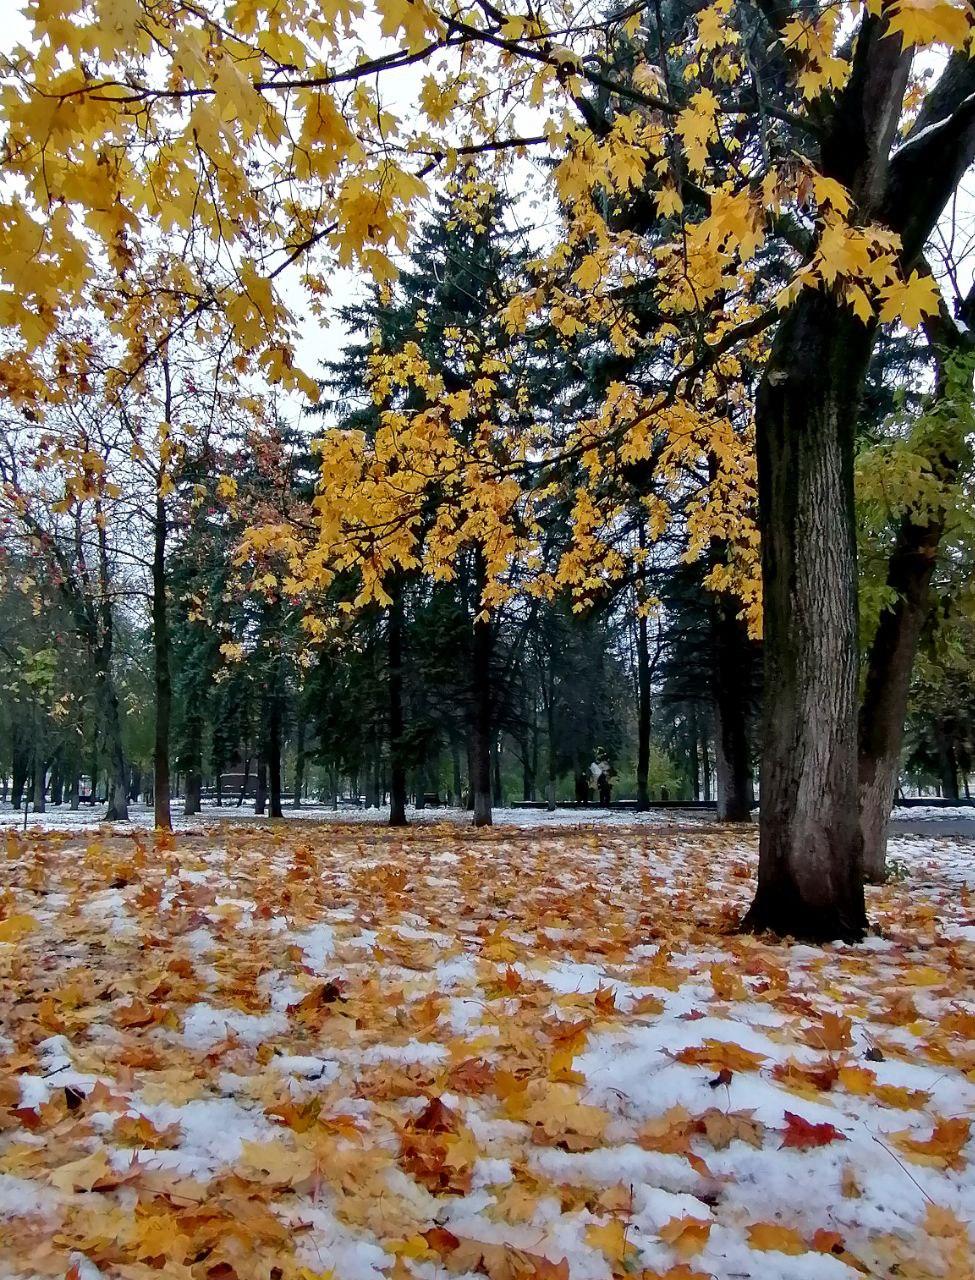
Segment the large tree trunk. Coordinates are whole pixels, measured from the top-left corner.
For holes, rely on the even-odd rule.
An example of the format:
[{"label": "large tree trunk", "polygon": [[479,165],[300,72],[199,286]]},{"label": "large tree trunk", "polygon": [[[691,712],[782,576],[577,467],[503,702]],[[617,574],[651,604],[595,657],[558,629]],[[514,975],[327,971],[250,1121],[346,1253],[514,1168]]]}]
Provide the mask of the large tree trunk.
[{"label": "large tree trunk", "polygon": [[390,809],[389,826],[407,826],[406,809],[407,784],[404,742],[403,679],[403,585],[401,576],[396,575],[390,583],[389,589],[391,600],[389,611],[387,640],[388,652],[388,679],[390,755]]},{"label": "large tree trunk", "polygon": [[[759,886],[744,925],[817,939],[861,937],[866,924],[862,877],[862,845],[857,808],[856,735],[857,617],[852,468],[856,404],[873,345],[874,327],[861,324],[826,291],[803,292],[778,329],[758,393],[756,423],[764,583],[765,682]],[[857,35],[850,75],[821,139],[820,170],[846,187],[860,218],[878,220],[901,236],[901,269],[909,272],[947,201],[975,155],[975,63],[964,50],[953,53],[902,144],[891,158],[913,54],[896,35],[887,36],[887,14],[866,16]]]},{"label": "large tree trunk", "polygon": [[752,652],[745,622],[739,616],[739,602],[722,593],[714,599],[712,606],[713,689],[717,818],[721,822],[744,822],[750,820],[750,758],[748,738],[748,723],[752,662]]},{"label": "large tree trunk", "polygon": [[756,897],[744,926],[815,940],[861,938],[866,927],[856,789],[857,612],[855,527],[853,499],[853,435],[857,403],[871,345],[870,331],[826,294],[808,292],[799,299],[780,326],[757,398],[757,427],[760,523],[763,549],[765,678],[759,879]]},{"label": "large tree trunk", "polygon": [[170,742],[172,695],[169,635],[165,564],[167,532],[167,514],[164,497],[158,492],[156,502],[152,575],[152,609],[155,698],[155,717],[153,765],[154,828],[168,830],[172,827],[170,797]]}]

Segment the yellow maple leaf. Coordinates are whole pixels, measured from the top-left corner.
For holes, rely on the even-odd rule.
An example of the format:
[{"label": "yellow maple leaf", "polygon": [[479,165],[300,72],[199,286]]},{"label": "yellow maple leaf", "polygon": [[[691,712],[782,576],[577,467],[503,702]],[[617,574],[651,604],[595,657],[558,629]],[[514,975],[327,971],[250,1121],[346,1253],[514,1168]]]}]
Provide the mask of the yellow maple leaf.
[{"label": "yellow maple leaf", "polygon": [[935,282],[930,275],[921,275],[915,269],[907,281],[896,280],[879,290],[879,297],[881,301],[880,318],[883,322],[899,321],[909,328],[916,328],[925,316],[938,313],[941,297]]},{"label": "yellow maple leaf", "polygon": [[899,0],[891,9],[888,24],[889,33],[901,33],[903,45],[923,46],[941,44],[960,49],[966,44],[972,33],[972,20],[964,5],[957,5],[946,0]]},{"label": "yellow maple leaf", "polygon": [[38,921],[32,916],[28,914],[13,914],[0,922],[0,942],[15,943],[38,927]]},{"label": "yellow maple leaf", "polygon": [[590,1225],[586,1230],[586,1241],[592,1247],[601,1251],[610,1261],[621,1263],[638,1251],[626,1238],[627,1228],[625,1223],[617,1218],[612,1218],[607,1223]]},{"label": "yellow maple leaf", "polygon": [[807,1246],[798,1232],[794,1229],[783,1225],[764,1222],[758,1222],[750,1225],[747,1232],[749,1248],[760,1251],[773,1251],[791,1255],[798,1255],[808,1252]]}]

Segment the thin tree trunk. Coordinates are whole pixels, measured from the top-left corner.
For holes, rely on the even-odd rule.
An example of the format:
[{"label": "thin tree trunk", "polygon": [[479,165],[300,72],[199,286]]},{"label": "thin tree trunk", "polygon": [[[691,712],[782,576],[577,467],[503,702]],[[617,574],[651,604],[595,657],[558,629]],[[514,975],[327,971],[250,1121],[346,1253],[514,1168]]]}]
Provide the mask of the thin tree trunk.
[{"label": "thin tree trunk", "polygon": [[695,802],[700,800],[700,760],[699,749],[698,716],[696,706],[692,705],[689,714],[689,728],[690,736],[689,753],[690,775],[692,794],[692,798]]},{"label": "thin tree trunk", "polygon": [[157,488],[154,535],[154,549],[152,571],[152,604],[155,701],[155,718],[153,764],[153,787],[154,825],[156,829],[168,830],[172,828],[170,797],[170,744],[172,693],[166,576],[167,511],[164,498]]},{"label": "thin tree trunk", "polygon": [[267,760],[262,747],[258,755],[256,773],[255,802],[254,812],[257,817],[265,814],[267,805]]},{"label": "thin tree trunk", "polygon": [[[882,612],[867,658],[863,697],[859,715],[858,792],[860,824],[864,848],[864,874],[868,882],[881,883],[886,877],[887,826],[896,791],[912,668],[920,636],[930,609],[930,587],[945,526],[945,511],[934,510],[926,523],[918,523],[908,514],[902,518],[888,564],[886,584],[894,602]],[[938,368],[934,404],[943,403],[955,390],[946,354],[971,347],[970,327],[975,315],[975,290],[973,286],[957,323],[945,313],[925,321],[925,331]],[[938,478],[949,484],[956,480],[965,442],[945,434],[933,465]],[[971,394],[970,380],[966,378],[965,397]]]},{"label": "thin tree trunk", "polygon": [[638,740],[636,770],[636,780],[637,790],[636,807],[638,811],[647,811],[650,807],[649,777],[650,761],[651,707],[651,675],[647,617],[641,614],[637,621]]},{"label": "thin tree trunk", "polygon": [[[473,714],[471,728],[471,781],[474,808],[473,821],[475,826],[492,825],[491,749],[492,745],[492,718],[491,664],[493,641],[492,622],[477,616],[473,625],[472,664],[472,686]],[[481,568],[482,556],[478,552],[477,596],[473,606],[480,612],[483,572]]]},{"label": "thin tree trunk", "polygon": [[305,741],[305,719],[303,710],[299,704],[297,715],[295,738],[295,762],[292,807],[300,810],[302,802],[302,793],[304,786],[306,760]]},{"label": "thin tree trunk", "polygon": [[717,818],[719,822],[744,822],[750,819],[750,772],[748,734],[749,695],[752,658],[746,624],[738,615],[738,603],[723,593],[716,597],[712,606],[713,687]]},{"label": "thin tree trunk", "polygon": [[711,792],[711,765],[709,747],[709,738],[706,719],[702,725],[700,738],[702,797],[704,801],[709,803],[712,799]]},{"label": "thin tree trunk", "polygon": [[960,799],[957,761],[954,746],[949,732],[943,720],[937,720],[935,727],[935,738],[937,746],[940,784],[943,798],[956,803]]},{"label": "thin tree trunk", "polygon": [[38,746],[35,750],[33,773],[33,812],[43,814],[46,810],[46,763],[44,759],[42,747]]},{"label": "thin tree trunk", "polygon": [[283,701],[280,686],[281,673],[277,668],[281,665],[277,662],[274,675],[275,687],[271,694],[268,711],[267,756],[268,790],[268,809],[270,818],[283,818],[282,803],[282,725]]},{"label": "thin tree trunk", "polygon": [[237,803],[238,808],[242,807],[249,784],[250,774],[251,757],[248,751],[244,761],[244,772],[243,772],[240,792]]},{"label": "thin tree trunk", "polygon": [[463,807],[463,787],[460,752],[456,738],[452,736],[451,741],[452,773],[454,801],[455,807]]},{"label": "thin tree trunk", "polygon": [[123,752],[121,717],[117,694],[110,670],[102,672],[103,706],[104,728],[109,760],[107,807],[105,817],[106,821],[128,821],[128,772]]},{"label": "thin tree trunk", "polygon": [[202,771],[202,722],[200,716],[191,710],[187,720],[187,735],[185,761],[186,769],[186,781],[184,803],[184,816],[192,816],[199,813],[201,809]]},{"label": "thin tree trunk", "polygon": [[478,826],[492,825],[492,781],[491,777],[493,709],[492,705],[491,666],[493,643],[493,630],[491,620],[482,616],[485,581],[485,566],[483,553],[479,548],[475,553],[474,576],[474,598],[472,602],[474,613],[471,659],[471,699],[472,711],[469,746],[471,797],[473,806],[473,825]]},{"label": "thin tree trunk", "polygon": [[492,792],[493,806],[500,808],[503,804],[503,795],[501,769],[501,746],[499,738],[492,741],[492,771],[493,775]]},{"label": "thin tree trunk", "polygon": [[404,748],[403,674],[403,583],[401,575],[395,574],[389,584],[390,603],[387,634],[388,660],[390,802],[389,826],[407,826],[406,809],[407,784]]},{"label": "thin tree trunk", "polygon": [[14,808],[19,810],[31,768],[31,751],[22,734],[18,732],[15,736],[12,757],[12,790],[11,801]]},{"label": "thin tree trunk", "polygon": [[547,675],[546,718],[547,738],[547,810],[552,811],[556,810],[557,767],[554,661],[550,656],[549,669]]}]

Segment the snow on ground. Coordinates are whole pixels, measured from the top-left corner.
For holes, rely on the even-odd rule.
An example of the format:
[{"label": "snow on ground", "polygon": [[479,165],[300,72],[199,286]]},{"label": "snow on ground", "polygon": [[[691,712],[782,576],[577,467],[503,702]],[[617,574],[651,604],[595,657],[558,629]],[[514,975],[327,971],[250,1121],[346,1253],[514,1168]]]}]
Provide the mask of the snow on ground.
[{"label": "snow on ground", "polygon": [[901,805],[895,806],[891,815],[894,820],[908,821],[931,820],[954,821],[962,819],[970,819],[975,820],[975,804],[969,803],[949,806],[929,805],[915,805],[911,806]]},{"label": "snow on ground", "polygon": [[[695,821],[713,820],[713,813],[692,808],[657,810],[639,814],[631,810],[554,810],[499,807],[493,810],[494,825],[527,827],[622,826],[673,826]],[[325,805],[307,803],[297,810],[287,807],[284,812],[285,821],[335,822],[372,825],[388,823],[389,807],[369,808],[342,807],[337,810]],[[104,825],[104,805],[84,806],[78,811],[71,811],[67,805],[49,806],[44,813],[27,812],[27,830],[87,829]],[[178,830],[200,830],[222,822],[253,824],[266,820],[254,816],[252,801],[245,807],[231,803],[219,807],[211,803],[205,805],[201,814],[187,818],[182,814],[182,800],[173,800],[173,827]],[[443,823],[470,826],[471,813],[460,808],[430,807],[417,810],[410,807],[407,813],[412,824],[434,825]],[[129,826],[152,829],[153,825],[153,808],[142,803],[129,806],[129,824],[108,824],[124,831]],[[0,807],[0,830],[24,828],[24,812],[3,803]]]},{"label": "snow on ground", "polygon": [[440,822],[395,832],[354,822],[247,825],[241,821],[154,837],[141,828],[8,831],[0,920],[0,1275],[13,1278],[240,1280],[428,1280],[485,1275],[492,1280],[705,1280],[854,1280],[855,1276],[971,1278],[975,1150],[969,1126],[975,1102],[975,841],[903,837],[892,840],[893,880],[868,894],[876,932],[861,946],[808,947],[737,936],[730,929],[753,889],[755,833],[613,816],[575,829],[501,827],[478,833]]}]

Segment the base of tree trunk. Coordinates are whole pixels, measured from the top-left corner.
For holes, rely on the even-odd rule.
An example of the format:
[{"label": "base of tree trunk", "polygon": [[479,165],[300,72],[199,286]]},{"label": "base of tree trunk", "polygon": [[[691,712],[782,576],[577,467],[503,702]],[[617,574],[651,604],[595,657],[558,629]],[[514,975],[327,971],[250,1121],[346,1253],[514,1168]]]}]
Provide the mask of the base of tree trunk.
[{"label": "base of tree trunk", "polygon": [[750,805],[743,808],[736,806],[724,808],[719,800],[717,808],[717,821],[726,824],[746,824],[751,822],[751,816]]},{"label": "base of tree trunk", "polygon": [[127,822],[129,819],[127,804],[124,803],[120,804],[113,802],[109,802],[104,817],[105,822]]},{"label": "base of tree trunk", "polygon": [[473,823],[475,827],[493,826],[492,808],[490,798],[490,793],[484,793],[476,792],[474,798]]},{"label": "base of tree trunk", "polygon": [[866,914],[855,906],[845,909],[834,905],[823,907],[805,902],[795,890],[786,885],[780,884],[769,890],[759,890],[751,906],[741,921],[739,928],[741,932],[755,934],[769,932],[781,937],[816,944],[834,941],[853,943],[862,941],[868,928]]}]

